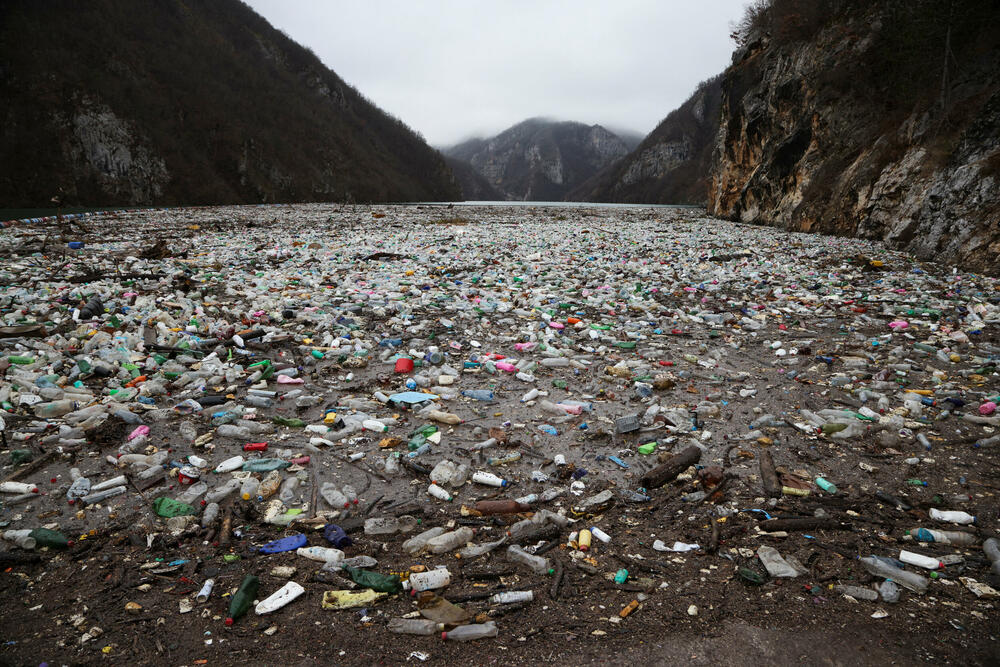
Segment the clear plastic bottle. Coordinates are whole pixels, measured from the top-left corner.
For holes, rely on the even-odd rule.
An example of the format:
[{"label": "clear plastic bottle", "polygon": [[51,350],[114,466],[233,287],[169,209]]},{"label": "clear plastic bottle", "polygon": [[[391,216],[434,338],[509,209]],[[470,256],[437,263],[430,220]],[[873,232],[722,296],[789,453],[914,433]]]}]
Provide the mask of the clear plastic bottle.
[{"label": "clear plastic bottle", "polygon": [[892,580],[898,584],[912,591],[922,594],[926,591],[929,585],[929,580],[917,574],[901,569],[872,556],[860,558],[861,563],[870,574]]},{"label": "clear plastic bottle", "polygon": [[249,440],[253,438],[250,429],[230,424],[223,424],[216,429],[215,435],[219,437],[226,437],[236,439]]},{"label": "clear plastic bottle", "polygon": [[365,519],[364,532],[367,535],[387,535],[399,532],[408,532],[414,529],[418,524],[417,519],[409,515],[405,515],[398,517],[376,517]]},{"label": "clear plastic bottle", "polygon": [[279,493],[279,499],[286,505],[291,504],[295,497],[297,488],[299,484],[300,480],[298,476],[291,476],[282,482]]},{"label": "clear plastic bottle", "polygon": [[350,506],[350,502],[347,497],[338,489],[336,485],[331,482],[325,482],[321,485],[320,494],[323,498],[332,508],[339,509],[343,509]]},{"label": "clear plastic bottle", "polygon": [[442,639],[450,641],[469,641],[483,638],[496,637],[498,633],[498,629],[495,621],[489,621],[482,624],[471,624],[459,626],[452,630],[447,632],[442,632]]},{"label": "clear plastic bottle", "polygon": [[250,500],[256,497],[259,486],[259,480],[253,476],[249,476],[242,482],[240,490],[240,498],[245,501]]},{"label": "clear plastic bottle", "polygon": [[516,545],[510,545],[507,550],[507,560],[527,566],[530,569],[536,574],[544,575],[550,573],[552,569],[549,559],[525,552],[522,548]]},{"label": "clear plastic bottle", "polygon": [[176,497],[178,501],[188,504],[193,504],[202,495],[208,491],[208,485],[204,482],[199,482],[194,484]]},{"label": "clear plastic bottle", "polygon": [[426,545],[429,540],[444,533],[446,529],[443,527],[433,527],[403,542],[402,547],[407,554],[415,554],[422,550]]},{"label": "clear plastic bottle", "polygon": [[212,502],[207,504],[203,513],[201,524],[204,528],[212,525],[218,516],[219,510],[219,504],[215,502]]},{"label": "clear plastic bottle", "polygon": [[474,532],[472,528],[466,527],[462,527],[456,530],[441,534],[429,540],[426,545],[427,550],[433,554],[439,554],[454,550],[465,545],[472,539]]},{"label": "clear plastic bottle", "polygon": [[430,619],[418,618],[390,618],[388,628],[390,632],[401,634],[423,635],[428,636],[442,630],[445,626]]},{"label": "clear plastic bottle", "polygon": [[991,537],[984,541],[982,548],[985,554],[990,560],[992,564],[991,570],[995,575],[1000,575],[1000,541],[996,538]]},{"label": "clear plastic bottle", "polygon": [[41,418],[57,418],[77,410],[78,406],[77,402],[68,399],[64,399],[45,403],[39,403],[33,406],[35,416]]}]

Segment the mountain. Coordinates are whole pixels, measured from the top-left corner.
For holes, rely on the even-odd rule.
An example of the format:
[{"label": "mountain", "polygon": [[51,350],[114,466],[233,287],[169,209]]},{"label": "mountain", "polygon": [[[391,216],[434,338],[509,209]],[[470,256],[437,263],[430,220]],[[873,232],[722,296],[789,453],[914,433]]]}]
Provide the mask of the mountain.
[{"label": "mountain", "polygon": [[626,145],[620,138],[599,125],[588,126],[577,122],[559,122],[538,118],[533,118],[519,123],[490,139],[472,139],[445,150],[447,156],[467,162],[508,200],[543,201],[559,201],[570,191],[608,165],[628,153]]},{"label": "mountain", "polygon": [[958,264],[964,270],[1000,273],[1000,43],[1000,2],[941,2],[933,0],[773,0],[754,3],[735,33],[739,46],[723,81],[721,122],[708,195],[708,210],[717,216],[787,228],[884,240],[922,256]]},{"label": "mountain", "polygon": [[719,114],[722,90],[722,76],[717,76],[700,84],[690,98],[670,114],[622,160],[611,165],[570,193],[568,198],[583,201],[674,204],[705,204],[708,174],[711,166],[714,143],[719,126]]},{"label": "mountain", "polygon": [[48,1],[8,0],[0,5],[0,205],[15,207],[49,206],[54,196],[66,205],[204,204],[307,201],[400,201],[456,199],[460,192],[441,155],[397,119],[387,115],[322,64],[312,52],[291,40],[238,0],[202,2],[155,0],[137,5],[129,0]]},{"label": "mountain", "polygon": [[445,161],[451,170],[462,193],[462,201],[501,201],[505,199],[505,195],[492,186],[489,181],[468,162],[451,156],[445,156]]}]

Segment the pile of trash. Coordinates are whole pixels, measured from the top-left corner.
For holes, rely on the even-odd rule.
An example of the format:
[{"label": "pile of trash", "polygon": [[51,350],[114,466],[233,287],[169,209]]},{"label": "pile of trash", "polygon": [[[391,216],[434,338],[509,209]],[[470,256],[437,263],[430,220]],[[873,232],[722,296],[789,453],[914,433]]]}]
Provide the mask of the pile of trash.
[{"label": "pile of trash", "polygon": [[[129,655],[133,627],[192,612],[190,656],[238,643],[248,625],[273,638],[326,613],[381,636],[434,635],[405,647],[423,660],[447,641],[521,641],[566,623],[565,609],[575,609],[571,635],[606,636],[666,605],[692,621],[721,614],[718,595],[698,594],[698,579],[729,585],[726,595],[763,600],[791,579],[820,615],[819,599],[843,598],[870,618],[907,620],[898,603],[943,604],[955,632],[990,623],[1000,588],[996,452],[1000,447],[1000,291],[997,279],[945,269],[867,241],[806,235],[713,220],[696,210],[667,208],[579,209],[300,205],[120,212],[73,223],[53,218],[9,225],[0,232],[0,434],[3,438],[1,561],[38,592],[55,578],[81,582],[81,563],[110,568],[101,595],[130,626],[113,632],[74,606],[59,609],[42,599],[5,632],[13,659],[76,659],[96,652]],[[29,633],[48,622],[57,640],[32,639]]]}]

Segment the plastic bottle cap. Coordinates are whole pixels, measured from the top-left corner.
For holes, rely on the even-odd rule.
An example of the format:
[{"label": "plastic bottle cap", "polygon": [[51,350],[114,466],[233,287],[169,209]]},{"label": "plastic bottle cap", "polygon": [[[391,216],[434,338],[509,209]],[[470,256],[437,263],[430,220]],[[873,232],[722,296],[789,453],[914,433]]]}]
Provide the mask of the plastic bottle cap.
[{"label": "plastic bottle cap", "polygon": [[228,626],[232,626],[234,622],[234,619],[228,616],[225,620],[225,625]]}]

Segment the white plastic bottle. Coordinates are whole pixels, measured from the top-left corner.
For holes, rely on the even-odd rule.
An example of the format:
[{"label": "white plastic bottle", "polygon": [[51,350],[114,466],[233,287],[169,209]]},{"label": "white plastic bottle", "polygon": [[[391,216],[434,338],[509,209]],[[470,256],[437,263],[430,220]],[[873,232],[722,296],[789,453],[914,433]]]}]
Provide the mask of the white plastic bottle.
[{"label": "white plastic bottle", "polygon": [[432,482],[428,487],[427,490],[428,495],[444,501],[450,501],[454,498],[449,492],[439,485]]},{"label": "white plastic bottle", "polygon": [[311,560],[325,563],[342,561],[345,556],[344,552],[338,549],[330,547],[311,546],[309,547],[301,547],[296,550],[296,554]]},{"label": "white plastic bottle", "polygon": [[245,462],[244,456],[238,455],[222,461],[214,470],[215,473],[224,473],[236,471],[241,468]]},{"label": "white plastic bottle", "polygon": [[931,508],[928,513],[931,518],[940,521],[966,525],[975,523],[976,517],[963,511],[942,511],[935,508]]},{"label": "white plastic bottle", "polygon": [[269,597],[259,602],[255,608],[255,612],[259,615],[270,613],[285,606],[301,595],[305,592],[304,588],[299,584],[293,581],[289,581]]},{"label": "white plastic bottle", "polygon": [[527,591],[508,591],[495,594],[489,598],[489,602],[495,604],[508,604],[533,601],[533,591],[529,590]]},{"label": "white plastic bottle", "polygon": [[472,481],[479,484],[496,487],[505,487],[509,485],[509,482],[492,473],[481,471],[477,471],[472,476]]},{"label": "white plastic bottle", "polygon": [[411,590],[415,593],[420,591],[438,589],[448,586],[451,582],[451,575],[447,568],[436,568],[425,572],[411,573],[407,581],[402,582],[404,590]]},{"label": "white plastic bottle", "polygon": [[905,563],[932,570],[941,569],[944,567],[944,563],[934,558],[911,552],[905,550],[901,550],[898,559]]}]

